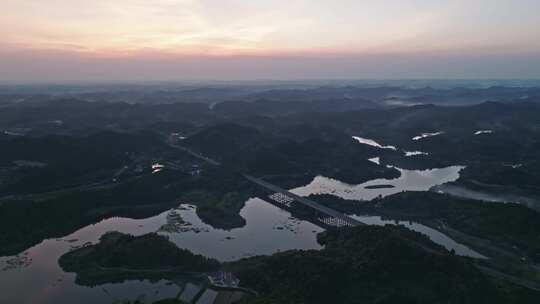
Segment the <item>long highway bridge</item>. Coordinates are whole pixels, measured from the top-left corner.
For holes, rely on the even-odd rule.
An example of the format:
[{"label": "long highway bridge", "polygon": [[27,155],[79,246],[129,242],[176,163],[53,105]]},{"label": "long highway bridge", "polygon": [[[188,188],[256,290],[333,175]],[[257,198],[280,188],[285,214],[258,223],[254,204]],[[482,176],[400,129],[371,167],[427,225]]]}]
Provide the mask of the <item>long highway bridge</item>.
[{"label": "long highway bridge", "polygon": [[[319,218],[320,221],[330,226],[356,226],[365,225],[365,224],[352,218],[347,215],[308,199],[297,195],[287,190],[256,177],[246,174],[242,174],[246,179],[275,194],[278,193],[290,201],[294,201],[315,210],[320,213],[324,214],[324,217]],[[176,145],[170,145],[173,147],[188,153],[197,158],[215,166],[220,166],[221,163],[195,152],[188,148]]]},{"label": "long highway bridge", "polygon": [[[350,217],[344,214],[313,201],[297,195],[268,182],[250,175],[242,174],[245,178],[275,194],[269,197],[274,197],[274,201],[287,204],[290,202],[295,201],[311,208],[327,216],[326,219],[320,219],[322,223],[328,224],[327,219],[334,219],[331,224],[338,224],[335,226],[361,226],[365,224]],[[540,287],[536,282],[523,279],[503,273],[488,267],[475,263],[474,265],[485,274],[500,279],[507,280],[517,285],[534,290],[540,291]],[[186,152],[208,163],[217,166],[222,165],[218,162],[193,151],[188,148],[177,146],[173,146],[176,148]],[[278,193],[281,198],[278,198],[274,195]]]},{"label": "long highway bridge", "polygon": [[244,174],[244,177],[250,181],[274,193],[279,193],[288,198],[313,209],[329,217],[329,219],[334,219],[332,222],[339,226],[356,226],[365,225],[365,224],[350,217],[342,213],[335,210],[322,205],[316,202],[303,197],[297,195],[291,192],[261,179],[253,176]]}]

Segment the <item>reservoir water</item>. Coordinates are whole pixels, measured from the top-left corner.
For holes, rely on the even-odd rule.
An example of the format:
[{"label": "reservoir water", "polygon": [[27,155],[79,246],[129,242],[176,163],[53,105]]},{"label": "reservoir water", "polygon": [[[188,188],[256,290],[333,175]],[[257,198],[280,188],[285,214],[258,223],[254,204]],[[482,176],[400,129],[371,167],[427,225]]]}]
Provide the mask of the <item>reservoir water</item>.
[{"label": "reservoir water", "polygon": [[[108,231],[118,231],[135,235],[156,232],[166,236],[178,246],[223,261],[231,261],[255,255],[268,255],[281,251],[293,249],[322,249],[316,240],[317,233],[322,232],[322,228],[312,223],[295,218],[289,213],[261,199],[253,198],[247,201],[239,214],[247,221],[244,227],[228,230],[216,229],[206,224],[197,216],[195,206],[188,204],[179,204],[179,207],[145,219],[110,218],[85,227],[69,235],[54,239],[48,239],[16,256],[0,257],[0,285],[2,289],[0,296],[0,303],[19,303],[24,304],[111,303],[115,301],[143,299],[149,304],[153,301],[178,295],[189,298],[193,290],[204,288],[193,282],[170,282],[163,280],[158,282],[140,281],[133,281],[89,287],[76,285],[74,273],[64,273],[58,264],[58,258],[71,249],[89,242],[96,243],[101,235]],[[314,193],[327,193],[354,200],[368,200],[380,195],[385,196],[401,191],[427,191],[433,186],[456,180],[462,167],[454,166],[446,168],[418,171],[400,169],[401,177],[394,179],[376,179],[360,185],[349,185],[336,180],[320,177],[315,178],[310,184],[293,190],[298,195],[307,195]],[[417,223],[397,222],[397,223],[427,235],[435,242],[449,249],[454,249],[456,253],[473,257],[482,257],[478,253],[452,240],[438,231]],[[231,298],[239,296],[234,294],[225,294],[212,290],[206,290],[198,293],[200,297],[196,303],[212,303],[225,297]],[[365,223],[379,225],[396,222],[374,217],[363,216],[356,218]],[[393,185],[394,188],[376,187],[376,185]]]},{"label": "reservoir water", "polygon": [[[65,304],[78,303],[82,304],[111,303],[116,300],[144,298],[149,302],[177,295],[184,287],[165,281],[156,282],[142,281],[131,281],[115,284],[108,284],[92,287],[78,286],[75,282],[75,274],[63,272],[58,263],[58,258],[72,248],[89,242],[96,243],[105,232],[114,230],[135,235],[156,232],[167,236],[180,247],[224,261],[228,261],[256,254],[271,254],[281,250],[298,249],[318,249],[322,247],[316,242],[316,234],[324,230],[310,223],[296,219],[287,212],[259,199],[249,199],[240,213],[246,220],[246,226],[228,231],[213,228],[203,223],[197,216],[193,207],[189,205],[181,205],[178,209],[165,212],[159,215],[144,219],[110,218],[95,224],[87,226],[65,237],[54,239],[48,239],[16,256],[0,257],[0,303],[38,304],[43,303]],[[179,217],[174,214],[180,214],[183,221],[190,224],[175,225]],[[204,304],[210,299],[205,295]],[[170,229],[174,226],[178,229]]]},{"label": "reservoir water", "polygon": [[387,149],[396,150],[398,149],[394,146],[388,145],[384,145],[384,146],[375,141],[371,139],[361,137],[357,136],[353,136],[352,138],[362,144],[370,145],[371,146],[382,149]]},{"label": "reservoir water", "polygon": [[[460,171],[466,167],[460,166],[449,166],[451,167],[423,170],[408,170],[396,168],[401,173],[400,177],[393,179],[375,179],[361,184],[353,185],[342,182],[338,180],[321,176],[316,176],[309,184],[291,190],[291,192],[301,196],[308,196],[312,194],[330,194],[348,200],[364,201],[371,200],[380,196],[383,197],[404,191],[429,191],[432,187],[454,181],[458,179]],[[377,185],[390,185],[394,187],[390,187],[378,188]]]}]

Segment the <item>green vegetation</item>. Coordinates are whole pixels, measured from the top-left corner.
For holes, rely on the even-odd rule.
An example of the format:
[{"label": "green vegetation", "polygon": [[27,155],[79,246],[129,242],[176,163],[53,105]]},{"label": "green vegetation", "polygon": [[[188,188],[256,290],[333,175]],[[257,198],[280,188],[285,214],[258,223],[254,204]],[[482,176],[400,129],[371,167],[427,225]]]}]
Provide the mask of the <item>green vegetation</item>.
[{"label": "green vegetation", "polygon": [[341,211],[352,214],[377,214],[396,219],[428,221],[436,223],[441,222],[452,228],[469,235],[492,241],[500,247],[520,251],[526,256],[536,262],[540,261],[540,213],[530,209],[523,205],[508,203],[504,204],[457,198],[453,196],[431,192],[403,192],[377,200],[361,203],[345,200],[329,195],[321,195],[311,196],[314,200]]},{"label": "green vegetation", "polygon": [[[540,195],[540,109],[538,88],[437,89],[367,88],[348,86],[301,89],[282,89],[266,91],[230,89],[131,91],[79,94],[81,99],[55,100],[53,95],[0,97],[0,140],[0,255],[16,254],[46,238],[65,236],[82,227],[112,216],[146,217],[158,214],[181,203],[196,204],[198,217],[212,226],[227,229],[244,226],[245,220],[238,214],[247,199],[258,191],[239,172],[261,177],[285,188],[300,187],[320,175],[354,184],[377,178],[395,178],[399,172],[386,164],[406,168],[423,169],[453,165],[466,166],[457,185],[491,192],[517,194],[537,202]],[[233,270],[241,279],[241,284],[260,292],[261,296],[242,299],[243,304],[393,303],[537,303],[538,293],[486,277],[466,258],[455,256],[418,234],[399,227],[361,227],[327,232],[319,236],[326,248],[320,251],[287,251],[268,257],[256,257],[224,265],[177,248],[164,238],[154,234],[136,237],[112,233],[104,236],[99,244],[78,249],[63,256],[60,262],[66,270],[78,272],[78,282],[93,284],[135,278],[160,279],[188,272],[210,271],[222,267]],[[540,214],[521,205],[486,203],[427,192],[398,194],[369,202],[358,203],[327,196],[316,196],[314,200],[348,213],[370,213],[400,219],[418,220],[447,232],[452,229],[472,239],[488,240],[484,249],[493,244],[517,256],[517,265],[534,268],[540,261]],[[223,166],[210,166],[168,145],[174,138],[176,143],[220,161]],[[369,146],[354,141],[351,136],[360,136],[398,147],[397,151]],[[150,164],[160,161],[172,163],[156,174],[150,174]],[[445,134],[416,141],[411,138],[422,133],[440,131]],[[425,104],[406,107],[388,107],[387,102],[397,99],[400,103]],[[403,151],[421,151],[429,154],[406,157]],[[493,258],[481,265],[494,266],[500,259]],[[381,157],[381,166],[368,161],[373,157]],[[492,130],[490,134],[474,135],[476,130]],[[177,101],[200,101],[205,104],[181,103]],[[132,100],[141,104],[127,104],[118,100]],[[455,105],[451,107],[434,106],[427,103]],[[45,166],[30,166],[28,162],[39,162]],[[476,104],[481,100],[505,101]],[[115,174],[130,166],[120,178]],[[3,130],[15,130],[14,135],[4,134]],[[179,302],[164,299],[161,304]],[[235,100],[209,106],[223,100]]]},{"label": "green vegetation", "polygon": [[[424,236],[401,227],[372,227],[368,226],[330,231],[318,235],[320,242],[326,246],[322,251],[288,251],[268,257],[256,257],[243,260],[228,265],[239,277],[242,285],[261,292],[261,298],[253,299],[245,299],[243,303],[269,304],[274,303],[311,303],[451,303],[508,303],[508,291],[503,292],[465,259],[453,255],[430,241]],[[528,300],[521,303],[533,303],[534,297],[524,298]]]},{"label": "green vegetation", "polygon": [[137,218],[153,216],[181,203],[188,203],[203,207],[198,212],[203,221],[216,227],[229,229],[245,225],[244,219],[238,214],[252,190],[251,186],[241,175],[214,168],[208,168],[199,177],[172,170],[165,170],[157,174],[147,174],[105,187],[80,191],[72,191],[51,197],[43,195],[0,201],[0,230],[4,233],[0,234],[0,255],[9,255],[16,254],[46,238],[61,237],[85,226],[113,216],[127,216]]},{"label": "green vegetation", "polygon": [[441,219],[450,226],[464,233],[493,241],[509,248],[515,247],[525,252],[527,256],[536,262],[540,262],[540,213],[518,204],[506,204],[485,202],[462,199],[430,192],[422,193],[411,192],[399,194],[385,198],[379,204],[380,208],[385,212],[407,214],[414,214],[418,217]]},{"label": "green vegetation", "polygon": [[267,298],[258,297],[254,296],[248,296],[246,297],[245,297],[237,303],[240,304],[281,304],[278,301]]},{"label": "green vegetation", "polygon": [[[39,193],[95,183],[101,183],[112,180],[114,173],[124,166],[132,163],[131,155],[145,155],[160,156],[169,154],[172,150],[157,138],[148,133],[124,134],[109,132],[101,132],[84,137],[52,136],[33,138],[27,137],[0,139],[2,150],[0,154],[0,167],[5,166],[13,167],[12,172],[3,184],[0,180],[0,195]],[[44,164],[41,168],[18,168],[12,164],[18,160],[37,161]]]},{"label": "green vegetation", "polygon": [[486,277],[468,259],[457,256],[430,241],[426,236],[399,226],[387,226],[383,227],[364,226],[323,232],[318,235],[319,242],[325,246],[323,250],[292,250],[268,256],[254,257],[221,265],[217,262],[178,248],[164,237],[152,234],[135,237],[115,232],[105,234],[98,244],[74,250],[62,256],[59,262],[64,270],[77,273],[78,284],[92,285],[131,279],[170,279],[186,273],[212,271],[220,268],[232,271],[241,279],[241,286],[258,291],[260,296],[250,296],[242,299],[241,304],[358,303],[485,303],[508,303],[513,300],[522,303],[534,303],[540,295],[536,292]]},{"label": "green vegetation", "polygon": [[357,144],[351,137],[341,131],[323,127],[312,129],[311,125],[303,125],[288,127],[282,130],[266,130],[262,132],[255,126],[247,126],[229,123],[206,127],[182,143],[203,154],[217,159],[238,171],[245,172],[259,176],[275,177],[283,186],[283,178],[287,182],[286,186],[301,186],[303,182],[308,182],[317,175],[322,175],[335,178],[352,183],[359,183],[376,178],[394,178],[399,176],[399,172],[395,169],[374,164],[366,159],[379,155],[379,149],[370,146]]},{"label": "green vegetation", "polygon": [[216,228],[226,229],[230,229],[244,226],[246,222],[239,214],[240,209],[243,207],[243,203],[249,198],[236,192],[229,192],[225,194],[220,198],[211,193],[202,191],[191,191],[181,196],[182,201],[191,202],[197,204],[197,215],[206,223]]},{"label": "green vegetation", "polygon": [[146,176],[108,187],[84,191],[74,191],[55,197],[42,199],[38,196],[27,198],[7,200],[0,203],[0,227],[3,232],[0,238],[0,254],[15,254],[46,238],[59,237],[66,235],[89,224],[97,222],[104,218],[118,216],[146,217],[158,214],[178,204],[172,200],[179,194],[173,189],[167,188],[173,177],[183,178],[177,175],[163,172],[165,174]]},{"label": "green vegetation", "polygon": [[193,254],[187,250],[179,248],[165,237],[155,234],[148,234],[136,237],[116,232],[110,232],[103,235],[98,244],[79,248],[65,254],[58,261],[64,271],[77,273],[76,283],[87,285],[95,285],[99,283],[119,281],[126,279],[157,279],[168,278],[174,275],[178,275],[199,272],[215,271],[220,265],[218,261]]}]

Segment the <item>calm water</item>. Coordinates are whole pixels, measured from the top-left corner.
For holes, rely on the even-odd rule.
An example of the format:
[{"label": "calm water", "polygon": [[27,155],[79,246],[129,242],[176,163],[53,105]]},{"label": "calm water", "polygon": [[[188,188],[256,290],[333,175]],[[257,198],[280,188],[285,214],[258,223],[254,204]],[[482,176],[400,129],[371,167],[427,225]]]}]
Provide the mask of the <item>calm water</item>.
[{"label": "calm water", "polygon": [[16,257],[6,257],[0,258],[0,269],[6,265],[6,261],[16,259],[23,260],[23,266],[1,271],[0,276],[0,303],[26,303],[30,304],[47,303],[107,303],[117,299],[126,298],[135,299],[143,290],[150,295],[156,295],[155,290],[161,290],[163,297],[178,291],[176,286],[168,285],[164,282],[154,283],[135,281],[118,284],[108,284],[93,288],[79,286],[74,283],[75,278],[74,274],[63,272],[57,262],[59,257],[73,246],[81,245],[88,241],[96,242],[103,233],[110,230],[115,230],[138,235],[159,229],[159,224],[150,220],[134,220],[119,218],[112,218],[93,225],[88,226],[64,238],[58,239],[48,239],[33,247]]},{"label": "calm water", "polygon": [[[383,197],[404,191],[428,191],[432,187],[457,180],[460,175],[460,171],[466,167],[461,166],[449,166],[451,167],[425,170],[408,170],[396,168],[401,173],[400,177],[393,179],[377,179],[356,185],[347,184],[338,180],[320,176],[315,177],[313,181],[307,185],[290,190],[296,194],[302,196],[308,196],[312,194],[330,194],[348,200],[353,200],[362,201],[371,200],[379,196]],[[391,185],[395,187],[387,188],[369,189],[365,187],[371,187],[378,185]]]},{"label": "calm water", "polygon": [[394,146],[388,145],[382,145],[375,141],[371,139],[356,136],[351,137],[360,143],[372,146],[383,149],[387,149],[396,150],[398,149]]},{"label": "calm water", "polygon": [[[113,230],[138,235],[158,231],[162,234],[170,236],[171,240],[181,247],[225,261],[256,254],[271,254],[280,250],[299,249],[319,249],[320,245],[316,241],[316,234],[324,229],[310,223],[292,218],[289,213],[259,199],[250,199],[240,213],[247,221],[246,227],[226,231],[212,228],[202,223],[191,206],[183,204],[176,212],[168,211],[154,217],[138,220],[122,218],[111,218],[83,228],[66,237],[46,240],[17,256],[0,258],[0,303],[17,303],[26,304],[53,303],[57,304],[72,303],[90,304],[99,303],[111,303],[117,299],[135,299],[145,294],[147,302],[177,295],[182,287],[165,281],[154,283],[146,281],[131,281],[118,284],[107,284],[92,288],[80,286],[74,283],[75,275],[63,272],[58,265],[58,258],[73,246],[79,246],[87,242],[96,242],[103,233]],[[175,213],[180,214],[183,220],[192,224],[174,225],[178,218],[170,215]],[[4,270],[10,260],[20,261],[22,265]],[[202,303],[207,300],[206,295]]]},{"label": "calm water", "polygon": [[[89,242],[96,243],[104,232],[114,230],[135,235],[156,232],[167,236],[180,247],[223,261],[230,261],[254,255],[268,255],[276,252],[293,249],[320,249],[321,247],[316,241],[316,234],[324,230],[311,223],[294,218],[287,212],[256,197],[247,201],[240,214],[246,221],[245,227],[229,230],[215,229],[203,223],[198,217],[194,206],[185,204],[156,216],[144,219],[109,218],[96,224],[87,226],[67,236],[56,239],[48,239],[17,256],[0,258],[0,303],[42,304],[87,303],[111,303],[117,300],[129,299],[134,300],[139,298],[149,302],[178,295],[185,299],[191,298],[198,294],[197,303],[213,303],[222,299],[239,297],[239,294],[219,292],[212,290],[201,291],[203,287],[193,283],[186,282],[182,284],[169,282],[129,281],[123,283],[99,285],[93,288],[80,286],[74,283],[75,275],[63,272],[58,265],[58,258],[73,247]],[[462,167],[455,166],[446,168],[421,171],[401,170],[401,177],[392,180],[378,179],[359,185],[350,185],[334,180],[318,176],[311,184],[293,190],[296,194],[307,195],[314,193],[330,193],[347,199],[360,200],[371,199],[379,195],[386,196],[403,190],[416,191],[426,191],[433,186],[456,180]],[[482,257],[478,253],[452,240],[438,231],[417,223],[397,222],[427,235],[435,242],[455,251],[459,254],[475,257]],[[369,224],[379,225],[397,223],[376,217],[358,217],[358,219]],[[366,186],[389,184],[396,188],[365,189]]]},{"label": "calm water", "polygon": [[439,132],[429,133],[423,133],[419,135],[412,138],[412,140],[416,141],[419,140],[426,138],[441,135],[445,133],[441,131],[437,131]]},{"label": "calm water", "polygon": [[413,156],[424,155],[429,155],[429,153],[420,151],[405,151],[405,156],[409,157]]},{"label": "calm water", "polygon": [[323,229],[309,222],[298,220],[285,211],[260,199],[251,199],[246,202],[246,206],[242,209],[241,214],[246,220],[246,226],[228,231],[213,228],[203,223],[196,214],[193,206],[183,205],[180,212],[182,219],[192,225],[184,228],[182,232],[167,233],[172,241],[178,245],[187,248],[193,252],[218,259],[222,261],[230,261],[255,255],[266,255],[290,249],[321,249],[320,245],[316,241],[316,234],[323,231]]},{"label": "calm water", "polygon": [[[334,179],[318,176],[308,185],[290,190],[295,194],[303,196],[308,196],[312,194],[330,194],[347,200],[368,201],[380,196],[383,197],[404,191],[428,191],[433,187],[458,180],[460,171],[466,167],[460,166],[452,166],[444,168],[425,170],[407,170],[396,168],[401,174],[399,178],[393,179],[375,179],[359,185],[351,185]],[[380,216],[359,216],[351,216],[369,225],[384,225],[389,224],[402,225],[412,230],[419,232],[428,236],[433,242],[443,246],[449,250],[455,250],[456,254],[478,258],[485,258],[484,256],[465,246],[456,242],[439,231],[418,223],[406,221],[383,220]],[[389,185],[394,186],[391,188],[369,188],[378,185]]]}]

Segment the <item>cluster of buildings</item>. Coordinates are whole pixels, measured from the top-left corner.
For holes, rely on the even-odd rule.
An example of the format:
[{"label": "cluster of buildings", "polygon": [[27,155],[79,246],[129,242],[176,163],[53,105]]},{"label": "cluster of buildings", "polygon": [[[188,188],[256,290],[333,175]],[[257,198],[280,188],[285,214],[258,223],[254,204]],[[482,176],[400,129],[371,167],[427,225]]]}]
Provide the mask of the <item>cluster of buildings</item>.
[{"label": "cluster of buildings", "polygon": [[209,279],[211,285],[216,287],[225,288],[236,288],[239,286],[240,280],[233,275],[232,273],[223,271],[217,271],[219,272],[212,273],[208,275],[208,281]]}]

